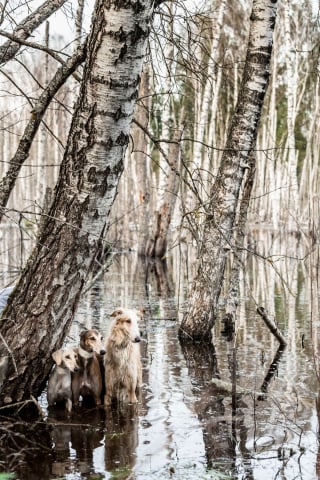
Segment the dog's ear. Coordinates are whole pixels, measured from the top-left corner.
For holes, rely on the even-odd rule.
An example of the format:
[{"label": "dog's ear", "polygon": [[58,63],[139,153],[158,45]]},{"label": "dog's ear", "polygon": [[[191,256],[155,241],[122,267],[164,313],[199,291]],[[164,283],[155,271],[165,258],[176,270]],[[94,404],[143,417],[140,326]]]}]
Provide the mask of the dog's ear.
[{"label": "dog's ear", "polygon": [[124,310],[122,308],[118,308],[109,315],[112,317],[116,317],[124,313]]},{"label": "dog's ear", "polygon": [[83,330],[80,334],[80,339],[83,339],[86,334],[88,330],[87,329]]},{"label": "dog's ear", "polygon": [[55,362],[58,366],[62,363],[62,351],[60,350],[58,350],[52,353],[52,357]]}]

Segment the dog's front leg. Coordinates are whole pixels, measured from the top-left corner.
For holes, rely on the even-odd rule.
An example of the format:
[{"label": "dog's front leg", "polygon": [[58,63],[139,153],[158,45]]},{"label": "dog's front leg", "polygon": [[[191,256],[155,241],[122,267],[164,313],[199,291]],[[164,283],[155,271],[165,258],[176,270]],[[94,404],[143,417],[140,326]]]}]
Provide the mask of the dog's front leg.
[{"label": "dog's front leg", "polygon": [[138,403],[138,402],[135,391],[136,389],[136,383],[134,382],[133,381],[129,388],[129,402],[135,404],[133,403]]},{"label": "dog's front leg", "polygon": [[79,407],[80,389],[81,378],[78,373],[73,373],[72,376],[72,380],[71,384],[72,390],[72,403],[75,407]]},{"label": "dog's front leg", "polygon": [[66,401],[66,408],[68,413],[70,414],[72,410],[72,401],[69,397]]}]

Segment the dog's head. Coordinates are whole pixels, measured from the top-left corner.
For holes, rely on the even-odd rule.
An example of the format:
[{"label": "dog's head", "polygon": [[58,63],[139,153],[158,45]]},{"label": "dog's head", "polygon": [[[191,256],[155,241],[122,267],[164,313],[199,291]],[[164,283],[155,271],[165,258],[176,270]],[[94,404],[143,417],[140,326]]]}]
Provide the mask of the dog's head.
[{"label": "dog's head", "polygon": [[80,347],[84,350],[89,353],[93,353],[94,352],[100,355],[104,355],[105,353],[105,349],[103,345],[103,338],[99,331],[95,329],[88,329],[90,330],[85,330],[80,333]]},{"label": "dog's head", "polygon": [[70,346],[63,349],[60,349],[52,353],[52,357],[55,362],[59,367],[67,369],[71,371],[71,372],[75,372],[79,370],[78,352],[77,348],[73,347]]},{"label": "dog's head", "polygon": [[133,310],[121,308],[118,308],[110,315],[115,318],[111,326],[111,330],[117,330],[122,333],[123,336],[130,339],[130,341],[136,343],[141,341],[140,333],[139,328],[139,320],[138,313]]}]

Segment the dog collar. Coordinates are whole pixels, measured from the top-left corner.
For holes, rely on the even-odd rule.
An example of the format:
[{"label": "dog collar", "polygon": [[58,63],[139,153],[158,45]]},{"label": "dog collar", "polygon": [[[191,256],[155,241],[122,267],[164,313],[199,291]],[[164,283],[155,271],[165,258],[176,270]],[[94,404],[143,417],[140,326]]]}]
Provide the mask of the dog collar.
[{"label": "dog collar", "polygon": [[81,348],[83,347],[79,347],[78,352],[78,354],[84,358],[92,358],[94,353],[92,352],[88,352],[85,350]]}]

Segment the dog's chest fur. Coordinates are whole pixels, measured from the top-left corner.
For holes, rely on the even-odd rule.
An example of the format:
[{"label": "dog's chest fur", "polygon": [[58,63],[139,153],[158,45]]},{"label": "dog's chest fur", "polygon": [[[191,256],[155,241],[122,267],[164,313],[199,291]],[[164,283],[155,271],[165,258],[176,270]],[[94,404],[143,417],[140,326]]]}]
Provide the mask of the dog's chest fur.
[{"label": "dog's chest fur", "polygon": [[105,360],[108,365],[109,369],[114,369],[117,373],[119,382],[122,382],[124,377],[125,378],[129,376],[132,377],[136,376],[136,364],[133,360],[137,353],[138,345],[130,342],[124,347],[107,348]]},{"label": "dog's chest fur", "polygon": [[71,375],[69,370],[60,368],[61,367],[56,367],[53,375],[48,387],[50,391],[52,387],[56,393],[55,395],[57,400],[62,400],[66,399],[70,397],[71,385]]}]

